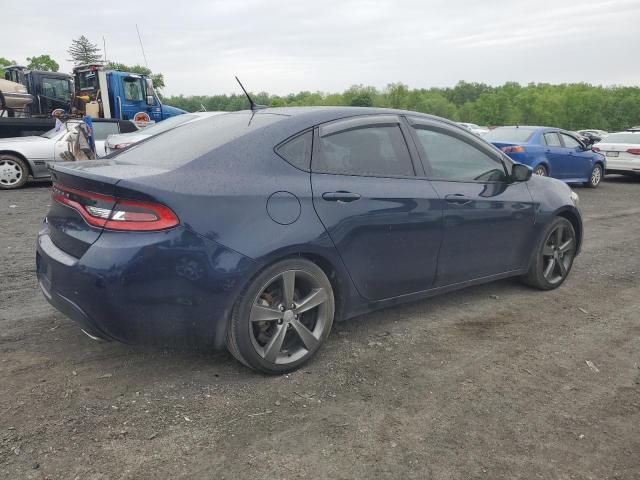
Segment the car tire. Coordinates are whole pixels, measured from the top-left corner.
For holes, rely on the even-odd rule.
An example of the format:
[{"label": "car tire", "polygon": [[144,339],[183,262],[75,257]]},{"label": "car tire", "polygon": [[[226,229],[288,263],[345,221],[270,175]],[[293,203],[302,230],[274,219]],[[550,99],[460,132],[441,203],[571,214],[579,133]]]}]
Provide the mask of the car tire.
[{"label": "car tire", "polygon": [[21,188],[27,183],[29,175],[29,170],[24,160],[12,154],[0,154],[0,189],[5,190]]},{"label": "car tire", "polygon": [[548,176],[548,172],[547,168],[543,165],[538,165],[534,170],[533,174],[541,176]]},{"label": "car tire", "polygon": [[558,287],[565,281],[571,270],[577,249],[577,237],[573,226],[570,221],[563,217],[556,217],[545,229],[542,240],[535,250],[528,273],[521,278],[526,285],[542,290],[551,290]]},{"label": "car tire", "polygon": [[584,186],[591,188],[597,188],[601,182],[604,175],[603,169],[600,164],[595,164],[591,172],[589,177],[589,181],[584,182]]},{"label": "car tire", "polygon": [[234,307],[227,333],[227,347],[231,354],[239,361],[250,368],[268,374],[283,374],[295,370],[310,360],[328,337],[334,320],[335,303],[332,285],[322,269],[308,260],[296,258],[280,261],[266,268],[253,279],[240,295]]}]

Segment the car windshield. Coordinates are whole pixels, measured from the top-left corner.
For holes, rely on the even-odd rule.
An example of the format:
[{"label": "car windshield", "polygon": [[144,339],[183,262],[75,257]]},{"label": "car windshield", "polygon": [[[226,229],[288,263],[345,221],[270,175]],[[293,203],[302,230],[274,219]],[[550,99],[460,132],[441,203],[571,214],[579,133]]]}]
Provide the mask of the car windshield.
[{"label": "car windshield", "polygon": [[246,134],[288,117],[281,115],[266,113],[237,112],[223,115],[219,115],[193,123],[192,128],[178,128],[167,131],[148,141],[141,142],[118,154],[117,158],[119,162],[141,165],[147,165],[169,169],[174,169],[186,164],[225,144],[230,142]]},{"label": "car windshield", "polygon": [[514,127],[499,127],[489,132],[483,136],[484,139],[491,142],[513,142],[520,143],[527,142],[533,134],[535,130],[530,128]]},{"label": "car windshield", "polygon": [[152,136],[157,135],[164,132],[172,129],[180,125],[190,121],[198,118],[198,115],[188,114],[184,114],[182,115],[178,115],[154,124],[143,129],[138,132],[132,132],[135,133],[142,133],[147,134]]},{"label": "car windshield", "polygon": [[62,123],[59,127],[60,128],[55,127],[52,129],[42,134],[41,137],[49,139],[52,139],[68,131],[67,125],[66,123]]},{"label": "car windshield", "polygon": [[615,133],[607,135],[603,138],[602,143],[632,144],[640,144],[640,133]]}]

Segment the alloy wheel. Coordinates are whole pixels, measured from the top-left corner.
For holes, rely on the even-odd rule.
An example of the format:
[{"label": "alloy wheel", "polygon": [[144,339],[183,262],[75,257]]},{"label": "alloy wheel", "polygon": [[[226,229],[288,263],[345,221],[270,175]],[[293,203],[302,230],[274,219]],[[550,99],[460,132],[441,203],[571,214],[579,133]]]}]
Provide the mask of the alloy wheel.
[{"label": "alloy wheel", "polygon": [[302,270],[286,270],[270,280],[263,287],[251,306],[250,317],[250,333],[252,345],[259,356],[269,363],[284,365],[295,362],[314,352],[318,347],[327,327],[331,324],[332,311],[326,306],[329,298],[326,290],[314,276]]},{"label": "alloy wheel", "polygon": [[541,166],[540,166],[535,169],[534,174],[541,176],[547,176],[547,173],[545,167]]},{"label": "alloy wheel", "polygon": [[18,163],[13,160],[4,158],[0,160],[0,184],[7,186],[11,186],[15,185],[20,182],[24,175],[23,169]]},{"label": "alloy wheel", "polygon": [[600,182],[602,178],[602,170],[601,168],[598,164],[593,170],[591,174],[590,181],[592,186],[597,186]]},{"label": "alloy wheel", "polygon": [[543,261],[543,276],[550,284],[554,285],[563,281],[566,277],[572,264],[576,250],[576,242],[575,235],[572,229],[568,228],[561,224],[551,231],[546,240],[542,251]]}]

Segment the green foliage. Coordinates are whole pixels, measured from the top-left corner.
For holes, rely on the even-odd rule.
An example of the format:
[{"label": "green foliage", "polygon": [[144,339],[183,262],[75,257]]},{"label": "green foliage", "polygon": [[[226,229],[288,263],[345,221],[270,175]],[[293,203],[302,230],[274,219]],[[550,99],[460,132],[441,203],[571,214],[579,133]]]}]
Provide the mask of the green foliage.
[{"label": "green foliage", "polygon": [[59,64],[48,55],[44,54],[39,56],[29,57],[27,59],[28,64],[27,69],[44,71],[59,72]]},{"label": "green foliage", "polygon": [[0,57],[0,78],[4,78],[4,74],[5,72],[4,67],[7,67],[16,63],[15,61],[11,61],[3,57]]},{"label": "green foliage", "polygon": [[83,35],[77,39],[72,40],[72,43],[70,47],[67,51],[71,57],[68,61],[73,62],[75,66],[96,63],[102,60],[101,50],[97,45],[91,42]]},{"label": "green foliage", "polygon": [[[390,84],[382,91],[370,86],[354,85],[342,93],[304,92],[282,96],[273,95],[263,92],[252,96],[257,103],[273,106],[373,106],[406,109],[436,115],[454,120],[492,126],[511,124],[553,126],[574,130],[585,128],[596,128],[611,131],[619,130],[640,124],[640,87],[611,87],[595,86],[583,83],[554,85],[531,83],[525,86],[512,81],[496,87],[480,83],[471,83],[462,81],[452,88],[410,89],[407,85],[400,83]],[[209,111],[234,111],[248,108],[246,96],[237,94],[231,95],[197,96],[175,96],[164,98],[165,103],[190,111],[205,109]]]},{"label": "green foliage", "polygon": [[128,66],[124,64],[116,62],[110,61],[106,64],[106,69],[135,73],[147,76],[151,78],[155,89],[160,90],[165,86],[164,82],[164,78],[162,73],[158,73],[154,74],[149,68],[140,65]]}]

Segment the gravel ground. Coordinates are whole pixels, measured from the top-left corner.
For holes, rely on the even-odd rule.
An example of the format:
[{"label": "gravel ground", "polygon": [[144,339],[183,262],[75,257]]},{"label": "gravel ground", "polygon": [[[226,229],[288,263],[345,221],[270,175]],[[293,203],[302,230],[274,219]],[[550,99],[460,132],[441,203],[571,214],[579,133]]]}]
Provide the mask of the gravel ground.
[{"label": "gravel ground", "polygon": [[640,181],[612,176],[596,190],[577,188],[585,217],[586,239],[569,280],[558,290],[544,293],[526,288],[514,280],[498,282],[371,314],[337,325],[324,348],[306,368],[285,377],[263,377],[240,366],[226,353],[211,355],[131,347],[113,343],[96,344],[44,301],[35,283],[34,238],[50,201],[47,183],[0,195],[0,477],[10,479],[239,479],[243,478],[428,479],[640,479]]}]

